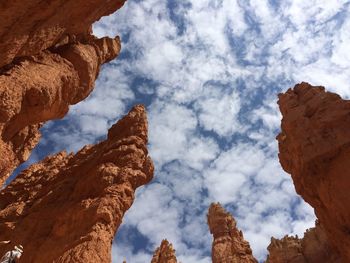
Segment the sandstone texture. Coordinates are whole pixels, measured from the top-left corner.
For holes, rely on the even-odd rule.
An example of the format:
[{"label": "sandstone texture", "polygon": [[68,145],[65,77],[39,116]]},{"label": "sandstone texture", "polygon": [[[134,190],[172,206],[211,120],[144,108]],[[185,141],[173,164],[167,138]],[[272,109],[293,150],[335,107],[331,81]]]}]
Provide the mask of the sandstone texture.
[{"label": "sandstone texture", "polygon": [[257,263],[257,260],[253,257],[252,252],[248,242],[244,240],[243,235],[241,231],[237,229],[236,222],[232,215],[225,211],[223,207],[218,203],[213,203],[209,208],[208,214],[207,218],[210,232],[213,236],[212,251],[212,263]]},{"label": "sandstone texture", "polygon": [[350,101],[344,100],[336,94],[327,91],[322,87],[314,87],[306,83],[300,83],[285,93],[279,95],[279,104],[282,115],[282,131],[278,136],[280,161],[284,170],[291,174],[297,193],[314,208],[320,225],[324,231],[329,246],[333,249],[332,253],[339,253],[342,262],[350,262],[350,197],[349,193],[350,185],[350,179],[349,175],[350,167]]},{"label": "sandstone texture", "polygon": [[[111,243],[126,211],[132,204],[136,188],[149,182],[153,175],[153,165],[147,151],[147,121],[144,106],[137,105],[128,114],[109,129],[107,139],[95,145],[87,145],[75,155],[62,152],[46,158],[40,162],[31,166],[19,174],[5,189],[0,192],[0,240],[12,240],[12,244],[23,244],[24,252],[21,262],[45,263],[50,262],[92,262],[111,262]],[[11,247],[3,244],[0,248],[0,255]]]},{"label": "sandstone texture", "polygon": [[0,74],[0,185],[2,185],[11,172],[21,163],[27,160],[33,147],[38,143],[40,136],[39,130],[41,123],[50,120],[64,117],[68,110],[70,105],[77,103],[87,97],[93,89],[95,80],[100,69],[100,65],[116,57],[120,50],[120,43],[119,38],[113,39],[106,38],[100,39],[91,38],[87,43],[68,44],[54,50],[54,52],[43,51],[36,55],[26,59]]},{"label": "sandstone texture", "polygon": [[91,32],[91,25],[102,17],[111,14],[124,5],[125,0],[112,0],[108,1],[100,0],[52,0],[48,1],[36,0],[20,1],[22,0],[14,0],[12,1],[2,1],[0,4],[0,68],[12,62],[16,58],[35,55],[41,51],[46,50],[52,47],[70,43],[75,40],[79,41],[84,40]]},{"label": "sandstone texture", "polygon": [[0,2],[0,34],[1,38],[0,47],[0,187],[17,166],[27,160],[33,148],[38,142],[40,138],[39,129],[43,122],[53,119],[62,118],[67,112],[70,105],[75,104],[87,97],[92,90],[101,65],[115,58],[120,53],[120,42],[119,37],[98,39],[91,35],[91,25],[101,17],[112,13],[124,4],[125,0],[113,0],[109,1],[95,0],[41,1],[37,0],[23,1],[14,0]]},{"label": "sandstone texture", "polygon": [[325,262],[340,263],[342,262],[338,254],[333,249],[329,244],[328,240],[323,228],[316,221],[316,227],[308,230],[304,233],[304,236],[301,240],[297,237],[287,236],[279,240],[271,237],[271,243],[268,247],[269,254],[266,263],[316,263]]},{"label": "sandstone texture", "polygon": [[163,240],[162,241],[160,247],[157,248],[154,253],[151,263],[177,263],[176,254],[175,256],[175,251],[173,248],[172,244],[170,243],[165,239]]}]

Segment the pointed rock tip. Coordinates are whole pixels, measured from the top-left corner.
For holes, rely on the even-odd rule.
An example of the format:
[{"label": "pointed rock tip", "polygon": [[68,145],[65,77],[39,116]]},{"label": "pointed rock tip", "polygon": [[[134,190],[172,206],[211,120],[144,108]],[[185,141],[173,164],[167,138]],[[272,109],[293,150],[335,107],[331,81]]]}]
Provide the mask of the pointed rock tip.
[{"label": "pointed rock tip", "polygon": [[129,136],[137,136],[143,139],[147,144],[148,138],[148,126],[146,110],[144,105],[138,104],[133,107],[129,112],[129,113],[122,118],[113,125],[108,131],[108,139],[116,139]]}]

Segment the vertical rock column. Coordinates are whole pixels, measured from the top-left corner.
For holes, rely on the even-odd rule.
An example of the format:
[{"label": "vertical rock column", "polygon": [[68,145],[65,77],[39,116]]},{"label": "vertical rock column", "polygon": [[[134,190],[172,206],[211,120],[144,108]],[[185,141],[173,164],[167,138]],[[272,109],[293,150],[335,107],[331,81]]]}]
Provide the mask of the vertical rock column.
[{"label": "vertical rock column", "polygon": [[214,203],[209,207],[208,216],[208,223],[210,231],[214,239],[212,245],[212,263],[257,263],[257,260],[253,257],[251,249],[248,242],[244,240],[243,235],[241,231],[237,229],[236,222],[232,216],[232,215],[225,211],[223,207],[218,203]]},{"label": "vertical rock column", "polygon": [[[21,262],[45,263],[49,262],[64,263],[82,263],[111,262],[111,243],[125,213],[133,203],[136,188],[149,182],[153,176],[153,163],[148,155],[147,146],[147,121],[144,106],[137,105],[128,114],[109,129],[107,139],[95,145],[87,145],[75,155],[62,152],[46,158],[40,162],[32,165],[17,176],[15,180],[0,193],[0,240],[12,240],[12,244],[23,244],[24,252]],[[0,247],[1,256],[10,247],[5,245]]]},{"label": "vertical rock column", "polygon": [[44,121],[61,118],[67,113],[69,106],[86,98],[92,90],[99,71],[100,65],[114,58],[119,54],[120,46],[119,38],[108,38],[96,39],[92,34],[92,24],[103,16],[109,15],[123,6],[126,0],[53,0],[47,1],[33,0],[25,1],[1,1],[0,6],[0,147],[0,188],[16,167],[27,160],[32,150],[39,141],[40,137],[39,129]]},{"label": "vertical rock column", "polygon": [[79,43],[67,44],[51,51],[42,51],[37,55],[27,58],[10,68],[0,73],[0,187],[16,167],[28,159],[29,155],[40,139],[40,128],[43,122],[50,120],[64,117],[70,106],[79,102],[87,97],[93,89],[95,80],[102,64],[115,58],[120,53],[120,41],[118,37],[114,39],[108,38],[97,39],[92,37],[85,43]]}]

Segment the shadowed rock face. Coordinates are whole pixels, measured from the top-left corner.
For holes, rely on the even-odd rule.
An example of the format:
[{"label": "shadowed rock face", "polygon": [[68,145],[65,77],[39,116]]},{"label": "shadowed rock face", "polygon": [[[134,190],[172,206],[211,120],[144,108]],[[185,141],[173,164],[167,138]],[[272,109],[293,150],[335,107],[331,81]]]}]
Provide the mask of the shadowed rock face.
[{"label": "shadowed rock face", "polygon": [[160,247],[157,248],[155,252],[151,261],[151,263],[177,263],[177,260],[175,255],[175,251],[173,248],[172,244],[170,243],[165,239],[166,240],[162,240]]},{"label": "shadowed rock face", "polygon": [[38,55],[28,58],[0,73],[0,183],[2,185],[11,172],[21,163],[27,160],[33,148],[39,141],[41,123],[52,119],[63,118],[68,111],[69,106],[82,100],[88,96],[92,90],[99,71],[100,65],[116,57],[120,50],[120,41],[118,37],[114,39],[107,38],[99,39],[91,37],[89,41],[82,43],[67,44],[51,51],[42,51]]},{"label": "shadowed rock face", "polygon": [[350,185],[350,101],[344,100],[336,94],[325,91],[323,87],[314,87],[306,83],[300,83],[285,93],[279,95],[279,105],[283,116],[282,123],[282,131],[277,137],[280,151],[279,158],[284,170],[291,174],[297,193],[314,208],[317,217],[334,252],[339,252],[344,262],[350,262],[350,197],[349,193]]},{"label": "shadowed rock face", "polygon": [[304,233],[304,237],[300,240],[298,237],[286,236],[280,240],[271,238],[271,243],[268,247],[269,254],[266,263],[314,263],[325,262],[340,263],[342,262],[339,256],[329,244],[327,237],[321,225],[316,221],[316,227],[308,230]]},{"label": "shadowed rock face", "polygon": [[213,204],[209,207],[208,216],[208,223],[210,231],[214,239],[212,245],[212,263],[257,263],[257,260],[253,256],[248,242],[244,240],[243,235],[241,231],[237,229],[236,222],[232,216],[232,215],[225,211],[223,207],[219,203]]},{"label": "shadowed rock face", "polygon": [[[111,262],[111,243],[126,211],[131,205],[134,199],[134,192],[136,188],[149,182],[153,175],[153,164],[147,153],[147,122],[144,107],[139,105],[134,107],[128,114],[109,129],[107,139],[95,145],[86,146],[76,154],[59,153],[31,166],[18,175],[16,179],[0,193],[0,240],[11,240],[15,244],[24,244],[24,253],[21,262],[45,263],[50,262]],[[0,247],[1,256],[10,247],[5,245]]]},{"label": "shadowed rock face", "polygon": [[10,1],[1,1],[0,6],[0,68],[12,62],[14,58],[19,57],[35,55],[41,51],[56,46],[70,43],[76,40],[80,41],[85,40],[91,31],[91,25],[102,17],[111,14],[121,7],[125,2],[125,0],[112,0],[108,1],[102,0],[52,0],[48,1],[36,0],[29,0],[25,1],[19,0],[14,0]]}]

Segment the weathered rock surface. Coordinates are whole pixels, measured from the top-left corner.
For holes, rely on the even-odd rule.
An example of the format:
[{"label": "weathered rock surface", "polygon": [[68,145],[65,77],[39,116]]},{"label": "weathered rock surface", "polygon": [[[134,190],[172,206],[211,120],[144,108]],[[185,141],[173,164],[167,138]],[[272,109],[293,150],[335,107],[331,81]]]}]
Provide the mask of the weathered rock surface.
[{"label": "weathered rock surface", "polygon": [[119,54],[120,48],[119,38],[113,39],[109,38],[97,39],[91,35],[91,24],[103,16],[111,14],[124,4],[126,0],[113,0],[109,1],[97,0],[71,0],[63,1],[59,0],[45,1],[36,0],[24,1],[13,0],[0,2],[0,146],[0,186],[18,165],[27,160],[33,147],[38,143],[40,136],[39,129],[44,121],[63,117],[68,110],[68,106],[77,103],[88,96],[92,90],[101,64],[113,59]]},{"label": "weathered rock surface", "polygon": [[[24,246],[23,262],[45,263],[50,262],[107,262],[111,262],[111,243],[126,211],[131,205],[134,199],[134,192],[136,188],[150,181],[153,175],[153,164],[147,153],[147,121],[144,107],[139,105],[134,107],[128,114],[109,129],[107,139],[95,145],[86,146],[76,154],[68,154],[64,152],[51,156],[21,172],[13,182],[0,192],[0,240],[11,240],[15,244],[20,244]],[[8,249],[5,245],[0,247],[0,255]]]},{"label": "weathered rock surface", "polygon": [[91,37],[89,41],[82,43],[67,44],[51,51],[42,51],[37,55],[27,58],[4,71],[0,75],[0,185],[2,185],[11,172],[21,163],[27,160],[33,147],[38,143],[40,136],[39,130],[41,123],[53,119],[62,118],[68,111],[70,105],[77,103],[87,97],[92,90],[99,71],[100,65],[116,57],[120,50],[120,41],[118,37],[114,39],[107,38],[97,39]]},{"label": "weathered rock surface", "polygon": [[110,14],[114,12],[124,4],[126,0],[112,0],[108,1],[100,0],[52,0],[48,1],[34,0],[23,1],[19,0],[1,1],[0,6],[0,68],[12,62],[14,58],[19,57],[35,55],[42,51],[52,47],[70,43],[76,40],[80,41],[85,39],[91,32],[91,25],[102,17]]},{"label": "weathered rock surface", "polygon": [[162,241],[160,247],[157,248],[154,253],[151,263],[177,263],[176,254],[175,256],[175,251],[173,248],[172,244],[170,243],[165,239],[163,240]]},{"label": "weathered rock surface", "polygon": [[251,249],[248,242],[244,240],[243,235],[241,231],[237,229],[236,222],[232,216],[232,215],[225,211],[223,207],[218,203],[213,203],[209,208],[208,214],[207,218],[210,231],[214,239],[212,245],[212,263],[257,263],[257,260],[253,257]]},{"label": "weathered rock surface", "polygon": [[266,263],[315,263],[324,262],[341,263],[339,256],[329,244],[328,240],[323,228],[316,222],[316,227],[308,230],[304,233],[304,237],[300,240],[298,237],[286,236],[280,240],[271,238],[271,243],[268,247],[269,254]]},{"label": "weathered rock surface", "polygon": [[349,174],[350,168],[350,101],[341,99],[337,94],[326,92],[323,87],[314,87],[306,83],[300,83],[285,93],[279,95],[279,105],[283,116],[282,123],[282,131],[278,136],[280,161],[284,170],[291,174],[297,193],[314,208],[317,217],[334,255],[338,252],[342,258],[343,262],[350,262],[350,197],[349,193],[350,185],[350,178]]}]

